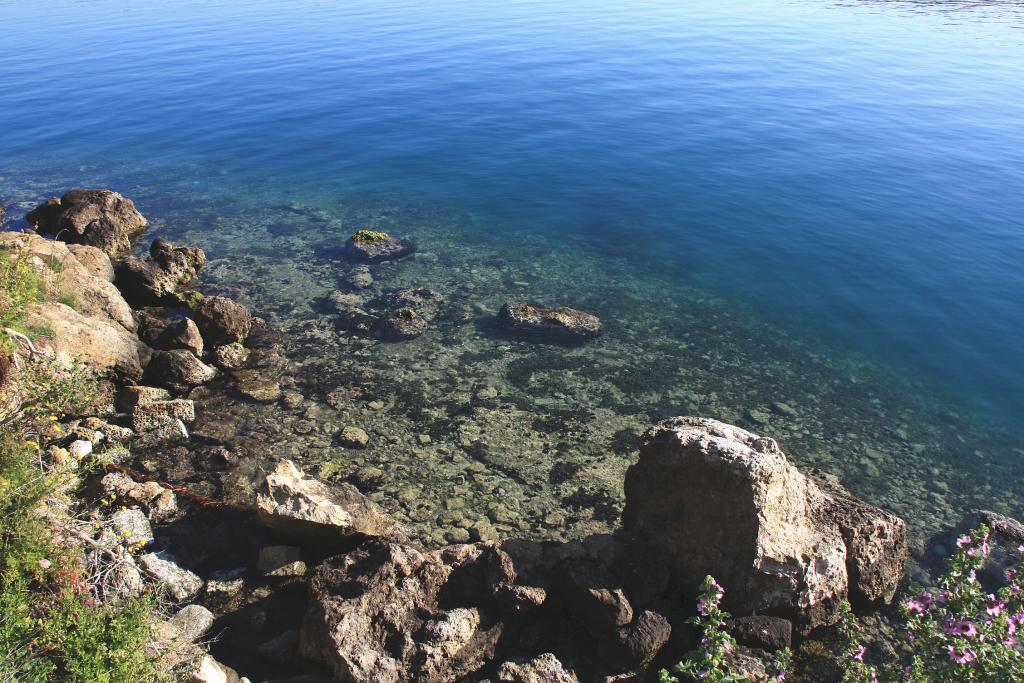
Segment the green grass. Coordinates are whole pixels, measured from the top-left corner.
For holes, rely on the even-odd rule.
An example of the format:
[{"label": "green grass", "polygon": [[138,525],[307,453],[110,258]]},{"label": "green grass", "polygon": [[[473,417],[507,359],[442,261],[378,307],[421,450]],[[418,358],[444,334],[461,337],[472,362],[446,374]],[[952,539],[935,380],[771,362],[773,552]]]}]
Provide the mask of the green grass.
[{"label": "green grass", "polygon": [[[7,327],[17,328],[28,307],[34,303],[43,302],[45,295],[45,287],[42,279],[26,259],[12,255],[9,249],[5,249],[0,252],[0,329]],[[12,349],[12,341],[4,334],[0,340],[0,352],[9,353]]]}]

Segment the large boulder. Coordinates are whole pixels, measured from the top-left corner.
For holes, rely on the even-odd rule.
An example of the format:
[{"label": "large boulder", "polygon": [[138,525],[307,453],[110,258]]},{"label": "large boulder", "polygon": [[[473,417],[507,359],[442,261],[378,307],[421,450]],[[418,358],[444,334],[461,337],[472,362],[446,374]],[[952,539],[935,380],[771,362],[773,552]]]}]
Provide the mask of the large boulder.
[{"label": "large boulder", "polygon": [[638,462],[626,471],[623,528],[664,548],[670,558],[670,570],[678,586],[697,586],[705,575],[714,575],[726,590],[726,607],[736,614],[768,613],[788,617],[809,628],[836,622],[840,601],[848,597],[861,601],[890,601],[901,579],[908,551],[904,521],[889,513],[848,497],[827,492],[789,463],[775,441],[711,419],[680,417],[663,421],[645,433]]},{"label": "large boulder", "polygon": [[115,282],[127,301],[136,306],[175,306],[185,303],[178,291],[194,279],[206,262],[205,252],[197,247],[176,247],[166,239],[158,238],[151,244],[148,258],[128,257],[116,266]]},{"label": "large boulder", "polygon": [[77,361],[102,374],[109,374],[120,380],[136,380],[141,377],[144,364],[148,359],[149,349],[123,327],[103,319],[87,317],[67,305],[57,302],[47,302],[31,307],[24,318],[24,326],[46,331],[35,338],[36,346],[47,351],[67,366]]},{"label": "large boulder", "polygon": [[243,341],[249,333],[253,324],[253,317],[246,307],[225,297],[215,296],[202,299],[194,308],[195,321],[203,337],[210,345],[214,347]]},{"label": "large boulder", "polygon": [[602,330],[602,325],[599,319],[594,315],[568,307],[552,307],[529,301],[509,301],[504,304],[498,315],[498,325],[504,331],[513,335],[552,341],[572,343],[581,343],[600,334]]},{"label": "large boulder", "polygon": [[369,262],[375,262],[396,259],[409,255],[415,251],[413,243],[407,240],[396,238],[384,232],[361,230],[351,236],[345,244],[345,252],[354,258]]},{"label": "large boulder", "polygon": [[329,549],[359,535],[405,539],[405,532],[397,522],[384,513],[352,485],[345,483],[329,484],[306,474],[291,461],[282,459],[265,479],[255,495],[255,508],[260,519],[266,526],[291,538],[314,544],[320,549]]},{"label": "large boulder", "polygon": [[145,379],[155,385],[168,388],[182,393],[191,387],[204,384],[212,380],[216,375],[216,369],[202,362],[192,352],[182,349],[167,351],[154,351],[145,373]]},{"label": "large boulder", "polygon": [[132,240],[143,232],[148,222],[135,207],[133,202],[116,192],[104,189],[90,189],[76,188],[59,198],[52,198],[27,214],[26,220],[43,233],[57,236],[60,240],[94,246],[113,256],[119,257],[131,252]]},{"label": "large boulder", "polygon": [[106,254],[96,248],[79,245],[69,245],[63,242],[50,240],[30,233],[0,233],[0,245],[9,249],[14,253],[25,256],[43,279],[49,298],[58,300],[73,308],[83,316],[118,325],[130,332],[136,331],[136,324],[130,307],[106,275],[113,269]]}]

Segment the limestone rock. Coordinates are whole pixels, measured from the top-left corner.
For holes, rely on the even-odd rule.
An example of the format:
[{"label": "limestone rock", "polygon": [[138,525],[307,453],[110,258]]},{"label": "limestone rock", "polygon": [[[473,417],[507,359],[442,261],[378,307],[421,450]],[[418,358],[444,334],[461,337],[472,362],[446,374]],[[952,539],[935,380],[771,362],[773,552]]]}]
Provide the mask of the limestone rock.
[{"label": "limestone rock", "polygon": [[194,401],[182,399],[152,401],[135,406],[132,412],[132,427],[138,432],[145,431],[161,425],[172,423],[178,420],[185,422],[192,422],[195,418]]},{"label": "limestone rock", "polygon": [[404,532],[396,522],[380,510],[354,487],[347,483],[327,484],[304,473],[289,460],[281,460],[260,486],[255,495],[255,507],[262,522],[271,529],[328,547],[356,534],[404,538]]},{"label": "limestone rock", "polygon": [[162,388],[137,385],[129,385],[120,388],[117,398],[116,403],[117,408],[125,412],[131,412],[139,405],[151,402],[168,400],[172,397],[167,390]]},{"label": "limestone rock", "polygon": [[180,390],[187,387],[202,385],[212,380],[216,375],[216,370],[202,362],[191,352],[179,349],[170,351],[155,351],[146,370],[145,376],[146,380],[158,385],[175,390]]},{"label": "limestone rock", "polygon": [[26,220],[43,233],[55,235],[63,241],[95,246],[111,256],[121,256],[131,251],[131,241],[143,232],[147,224],[145,217],[137,211],[132,201],[115,192],[104,189],[91,189],[75,188],[59,198],[52,198],[27,214]]},{"label": "limestone rock", "polygon": [[236,343],[227,344],[216,347],[213,352],[213,362],[222,369],[228,370],[240,368],[247,360],[249,352],[241,343],[235,342]]},{"label": "limestone rock", "polygon": [[153,531],[149,521],[143,512],[138,509],[131,508],[116,511],[110,518],[111,529],[116,534],[117,540],[129,545],[140,544],[144,546],[153,542],[154,538]]},{"label": "limestone rock", "polygon": [[171,617],[170,621],[183,639],[190,642],[198,640],[209,631],[214,622],[214,615],[209,609],[197,604],[191,604],[182,608]]},{"label": "limestone rock", "polygon": [[364,266],[355,266],[343,279],[343,283],[349,288],[357,290],[365,289],[373,285],[374,280],[368,267]]},{"label": "limestone rock", "polygon": [[219,346],[243,341],[249,333],[253,324],[253,317],[246,307],[225,297],[214,296],[205,298],[194,307],[195,320],[204,339],[212,346]]},{"label": "limestone rock", "polygon": [[25,318],[25,325],[51,331],[52,335],[39,336],[36,340],[36,345],[50,352],[60,361],[67,365],[77,361],[101,373],[107,372],[122,380],[137,380],[142,374],[143,362],[148,353],[148,348],[143,345],[125,327],[97,318],[88,318],[65,304],[54,302],[46,302],[30,308]]},{"label": "limestone rock", "polygon": [[173,557],[166,552],[163,551],[144,555],[139,558],[140,563],[146,571],[159,580],[166,590],[169,596],[176,601],[183,602],[195,597],[203,587],[203,581],[196,574],[179,566]]},{"label": "limestone rock", "polygon": [[361,295],[349,292],[333,291],[327,297],[327,304],[338,316],[338,323],[341,328],[362,331],[369,330],[376,320],[375,316],[364,308],[365,302]]},{"label": "limestone rock", "polygon": [[575,343],[583,342],[600,334],[602,330],[602,325],[599,319],[594,315],[568,307],[552,307],[529,301],[509,301],[504,304],[498,316],[498,324],[501,329],[510,334],[552,341]]},{"label": "limestone rock", "polygon": [[67,245],[68,250],[73,254],[80,264],[86,268],[92,275],[113,284],[115,277],[115,273],[113,265],[109,256],[99,248],[87,245],[71,243]]},{"label": "limestone rock", "polygon": [[178,291],[193,280],[207,261],[202,249],[195,247],[176,247],[166,239],[158,238],[150,246],[148,258],[128,257],[116,266],[115,282],[127,301],[136,306],[176,306],[184,303]]},{"label": "limestone rock", "polygon": [[905,524],[899,518],[866,504],[830,495],[789,463],[775,441],[717,421],[703,418],[681,417],[661,422],[644,435],[639,461],[626,472],[623,529],[664,547],[671,557],[671,571],[678,586],[696,586],[706,574],[714,575],[726,589],[726,608],[740,616],[764,612],[784,614],[809,627],[835,622],[839,602],[846,598],[890,599],[903,572],[907,551]]},{"label": "limestone rock", "polygon": [[170,323],[157,337],[152,345],[156,349],[166,350],[183,349],[190,351],[198,357],[202,357],[204,350],[204,341],[194,321],[188,318],[183,319]]},{"label": "limestone rock", "polygon": [[573,673],[566,671],[561,662],[552,653],[545,653],[525,662],[505,662],[498,669],[498,680],[502,683],[577,683],[578,679]]},{"label": "limestone rock", "polygon": [[415,249],[413,243],[407,240],[395,238],[385,233],[366,231],[360,231],[348,239],[345,245],[345,252],[354,258],[370,262],[398,259],[413,253]]}]

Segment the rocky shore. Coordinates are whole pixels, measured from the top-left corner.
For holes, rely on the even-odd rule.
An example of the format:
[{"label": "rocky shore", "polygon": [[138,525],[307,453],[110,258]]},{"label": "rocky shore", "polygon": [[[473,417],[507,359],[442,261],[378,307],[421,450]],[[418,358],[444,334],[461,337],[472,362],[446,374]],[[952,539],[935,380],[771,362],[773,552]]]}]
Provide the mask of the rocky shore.
[{"label": "rocky shore", "polygon": [[[606,509],[602,532],[552,542],[513,538],[523,517],[493,489],[495,511],[489,520],[458,519],[457,501],[444,512],[452,522],[446,529],[415,529],[386,511],[379,496],[367,496],[382,464],[364,463],[349,481],[325,481],[288,457],[256,458],[269,450],[259,435],[243,434],[224,414],[264,409],[301,410],[307,399],[284,350],[293,340],[231,297],[204,296],[195,288],[208,259],[201,248],[154,239],[144,257],[129,254],[148,222],[129,199],[108,190],[74,190],[26,214],[41,234],[0,232],[0,246],[26,256],[63,296],[32,308],[26,322],[42,332],[34,343],[67,364],[84,363],[108,380],[109,396],[96,410],[65,425],[67,435],[46,450],[50,466],[72,466],[82,453],[102,455],[103,467],[81,483],[80,506],[116,533],[89,539],[119,558],[110,595],[137,595],[159,587],[171,608],[152,650],[190,663],[182,676],[196,683],[230,681],[606,681],[649,680],[697,644],[697,633],[688,624],[697,587],[707,573],[721,581],[744,648],[742,667],[753,680],[765,680],[770,650],[812,641],[837,620],[843,599],[864,611],[885,610],[904,580],[910,550],[906,525],[898,516],[857,499],[824,472],[797,469],[773,439],[708,417],[676,417],[660,421],[636,440],[622,486],[624,510],[579,486],[579,498],[592,510]],[[467,309],[435,290],[416,285],[370,294],[373,272],[357,264],[320,304],[333,323],[356,338],[402,345],[434,329],[467,324]],[[603,332],[603,322],[588,312],[513,298],[494,317],[494,332],[538,343],[581,344]],[[360,231],[341,248],[345,257],[372,264],[412,256],[416,245],[382,232]],[[321,429],[311,411],[308,428],[347,453],[358,453],[379,436],[354,425]],[[471,472],[480,462],[528,477],[480,435],[465,439],[474,460],[450,463]],[[493,388],[481,386],[469,397],[473,408],[503,416]],[[438,417],[439,430],[470,431],[469,423],[457,414]],[[361,379],[355,375],[332,390],[357,392]],[[518,452],[517,459],[547,458],[540,443],[536,453]],[[417,445],[432,448],[432,436],[423,433]]]}]

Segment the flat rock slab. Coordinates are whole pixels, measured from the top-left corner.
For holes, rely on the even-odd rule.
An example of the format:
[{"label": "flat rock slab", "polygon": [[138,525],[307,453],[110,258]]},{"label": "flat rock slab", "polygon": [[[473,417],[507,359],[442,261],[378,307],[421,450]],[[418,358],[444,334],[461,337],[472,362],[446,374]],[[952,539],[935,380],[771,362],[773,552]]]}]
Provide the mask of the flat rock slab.
[{"label": "flat rock slab", "polygon": [[552,307],[529,301],[509,301],[504,304],[498,316],[498,324],[501,329],[511,334],[544,340],[561,342],[580,343],[599,335],[604,327],[597,316],[570,307]]}]

